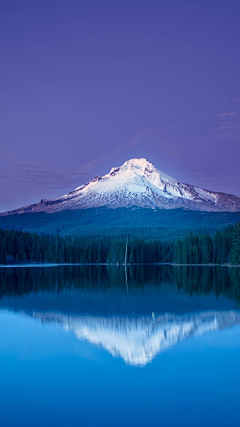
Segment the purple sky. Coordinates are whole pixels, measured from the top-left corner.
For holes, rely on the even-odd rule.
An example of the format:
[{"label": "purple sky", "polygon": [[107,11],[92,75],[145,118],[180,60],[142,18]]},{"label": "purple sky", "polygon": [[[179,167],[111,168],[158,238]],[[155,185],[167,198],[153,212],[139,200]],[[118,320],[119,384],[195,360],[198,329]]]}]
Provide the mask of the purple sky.
[{"label": "purple sky", "polygon": [[239,29],[240,3],[235,0],[188,0],[7,0],[0,0],[0,44],[1,56],[0,79],[0,212],[36,202],[43,198],[50,198],[62,195],[97,175],[103,174],[131,157],[145,157],[163,171],[183,181],[209,189],[240,195],[240,54],[240,33]]}]

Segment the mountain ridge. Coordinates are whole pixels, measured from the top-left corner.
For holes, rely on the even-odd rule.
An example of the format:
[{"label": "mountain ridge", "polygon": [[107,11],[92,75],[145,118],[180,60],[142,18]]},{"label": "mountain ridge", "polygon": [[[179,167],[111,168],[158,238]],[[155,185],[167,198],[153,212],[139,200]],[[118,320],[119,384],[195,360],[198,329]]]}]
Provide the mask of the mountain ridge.
[{"label": "mountain ridge", "polygon": [[215,212],[240,212],[240,198],[236,196],[223,193],[206,190],[192,185],[183,183],[159,170],[151,163],[142,157],[141,159],[131,159],[125,162],[122,166],[112,168],[109,173],[103,176],[98,176],[61,197],[54,199],[43,199],[38,203],[10,211],[0,213],[0,216],[4,216],[16,214],[40,212],[52,213],[70,210],[96,208],[104,206],[108,208],[131,207],[137,206],[142,208],[161,209],[172,209],[183,208],[189,210],[193,210]]}]

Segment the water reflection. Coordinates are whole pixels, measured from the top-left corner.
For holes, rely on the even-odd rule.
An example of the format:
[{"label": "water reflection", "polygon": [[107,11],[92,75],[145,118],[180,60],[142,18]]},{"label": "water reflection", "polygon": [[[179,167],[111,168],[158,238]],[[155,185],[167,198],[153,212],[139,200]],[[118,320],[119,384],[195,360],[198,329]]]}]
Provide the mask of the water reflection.
[{"label": "water reflection", "polygon": [[53,322],[62,325],[66,330],[73,331],[78,339],[87,341],[106,350],[114,357],[120,357],[128,364],[135,366],[143,366],[150,362],[161,352],[180,341],[189,337],[200,335],[228,327],[240,323],[240,313],[232,311],[228,312],[212,312],[193,314],[187,314],[183,316],[177,316],[170,314],[160,315],[149,317],[132,318],[124,317],[112,317],[106,318],[102,317],[84,316],[64,315],[60,313],[39,313],[33,312],[33,317],[39,319],[43,322]]},{"label": "water reflection", "polygon": [[162,266],[151,265],[145,266],[129,266],[127,269],[127,279],[124,267],[108,266],[74,266],[16,268],[12,267],[8,268],[0,268],[0,299],[4,296],[21,296],[29,293],[43,291],[54,291],[58,292],[64,289],[95,289],[106,290],[119,288],[127,291],[142,288],[148,286],[174,285],[190,295],[207,295],[212,293],[217,296],[222,295],[234,300],[239,306],[240,300],[240,268],[212,267],[184,267]]},{"label": "water reflection", "polygon": [[106,350],[114,357],[120,357],[128,364],[136,366],[145,366],[164,350],[182,340],[222,329],[240,323],[239,303],[240,299],[240,276],[238,268],[194,267],[186,267],[154,266],[131,266],[126,271],[123,267],[87,266],[75,266],[19,268],[0,268],[0,307],[10,309],[46,323],[54,323],[75,334],[78,339],[87,341]]}]

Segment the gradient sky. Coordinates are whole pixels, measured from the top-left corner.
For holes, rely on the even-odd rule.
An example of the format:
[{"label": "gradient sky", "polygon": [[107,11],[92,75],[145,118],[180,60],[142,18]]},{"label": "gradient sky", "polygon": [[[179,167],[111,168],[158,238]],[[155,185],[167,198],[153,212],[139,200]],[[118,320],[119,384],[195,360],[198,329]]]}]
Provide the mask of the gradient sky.
[{"label": "gradient sky", "polygon": [[0,212],[36,202],[43,198],[58,197],[97,175],[103,174],[131,157],[145,157],[163,171],[183,181],[209,189],[240,195],[240,54],[240,3],[235,0],[69,0],[0,0],[0,50],[1,54],[0,81]]}]

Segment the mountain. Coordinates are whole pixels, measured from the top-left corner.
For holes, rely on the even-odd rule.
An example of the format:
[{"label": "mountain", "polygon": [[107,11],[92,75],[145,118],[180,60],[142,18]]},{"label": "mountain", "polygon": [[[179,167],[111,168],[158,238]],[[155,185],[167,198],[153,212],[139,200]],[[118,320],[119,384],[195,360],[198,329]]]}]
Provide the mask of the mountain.
[{"label": "mountain", "polygon": [[43,313],[35,311],[31,313],[25,313],[44,323],[54,323],[61,326],[66,330],[74,333],[78,339],[87,341],[95,346],[100,347],[108,351],[113,357],[121,357],[125,363],[134,366],[143,366],[149,363],[160,353],[178,342],[191,337],[194,337],[235,325],[240,323],[240,315],[237,311],[215,312],[206,312],[185,314],[181,316],[173,314],[162,314],[145,317],[107,317],[85,316],[67,315],[56,312],[47,312]]},{"label": "mountain", "polygon": [[48,200],[41,199],[40,203],[28,206],[12,211],[2,213],[1,216],[16,214],[41,212],[50,213],[60,212],[68,210],[86,209],[103,207],[112,208],[127,208],[132,207],[168,209],[184,208],[190,210],[217,212],[240,212],[240,199],[239,197],[218,192],[209,191],[195,186],[183,183],[169,176],[157,169],[154,165],[143,158],[127,160],[121,167],[112,168],[109,173],[101,177],[97,176],[92,180],[77,188],[73,191],[59,198]]}]

